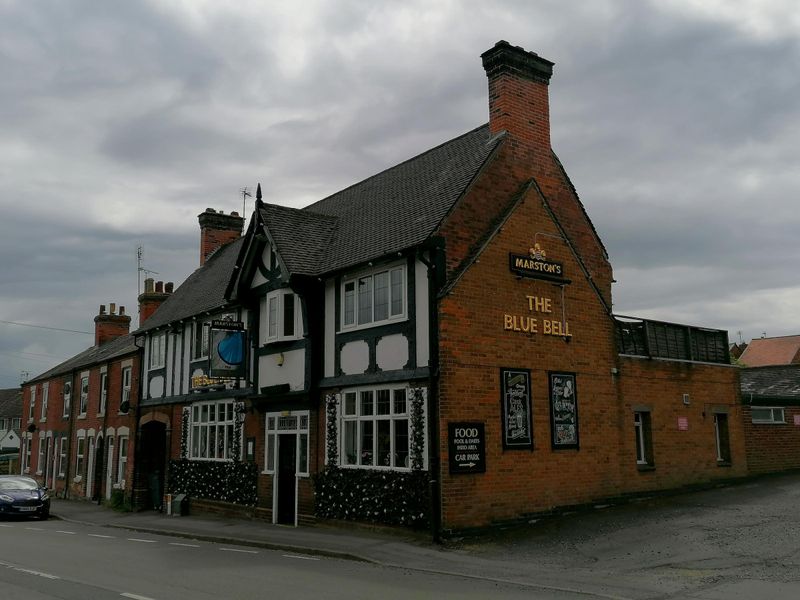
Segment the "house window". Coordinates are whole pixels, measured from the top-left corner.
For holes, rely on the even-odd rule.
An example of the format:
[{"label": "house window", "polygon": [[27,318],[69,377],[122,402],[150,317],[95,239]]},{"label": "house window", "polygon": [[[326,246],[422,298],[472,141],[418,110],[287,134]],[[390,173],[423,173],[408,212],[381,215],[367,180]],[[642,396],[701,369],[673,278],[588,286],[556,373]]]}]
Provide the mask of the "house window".
[{"label": "house window", "polygon": [[79,413],[79,417],[85,417],[87,410],[89,391],[89,378],[88,374],[81,376],[80,399]]},{"label": "house window", "polygon": [[411,425],[409,415],[409,397],[407,387],[381,387],[379,388],[360,388],[343,392],[340,407],[343,425],[342,430],[340,454],[340,464],[344,466],[381,467],[400,469],[408,469],[410,465],[410,443]]},{"label": "house window", "polygon": [[67,461],[67,437],[61,437],[59,444],[59,453],[58,472],[58,476],[64,477]]},{"label": "house window", "polygon": [[731,460],[728,423],[728,415],[723,413],[714,414],[715,436],[717,456],[717,461],[720,463],[730,464]]},{"label": "house window", "polygon": [[107,399],[107,384],[108,380],[107,373],[103,372],[100,377],[100,388],[99,411],[99,416],[104,415],[106,411]]},{"label": "house window", "polygon": [[295,450],[296,468],[296,474],[300,476],[309,476],[309,411],[294,411],[290,414],[278,413],[266,413],[266,441],[265,472],[271,474],[275,472],[277,443],[279,435],[294,435],[296,446]]},{"label": "house window", "polygon": [[784,408],[780,407],[752,407],[751,414],[752,423],[765,424],[763,423],[776,424],[781,424],[785,423],[785,419]]},{"label": "house window", "polygon": [[41,406],[40,421],[46,421],[47,417],[48,404],[49,400],[49,382],[42,383],[42,397]]},{"label": "house window", "polygon": [[21,427],[21,418],[17,417],[16,418],[12,418],[12,429],[17,429],[18,431]]},{"label": "house window", "polygon": [[150,340],[150,344],[149,367],[152,369],[162,368],[165,366],[166,348],[166,332],[158,332],[151,335]]},{"label": "house window", "polygon": [[266,342],[296,339],[302,337],[302,319],[299,296],[289,291],[282,290],[268,294],[266,298]]},{"label": "house window", "polygon": [[634,413],[634,423],[636,446],[636,451],[637,465],[642,466],[654,466],[652,447],[651,420],[650,412],[638,411]]},{"label": "house window", "polygon": [[6,432],[4,431],[8,428],[7,425],[7,420],[4,418],[0,417],[0,432]]},{"label": "house window", "polygon": [[118,459],[117,484],[121,487],[123,487],[125,483],[126,470],[128,455],[128,436],[120,436],[118,439]]},{"label": "house window", "polygon": [[232,454],[235,428],[235,414],[233,401],[199,403],[192,406],[191,419],[191,431],[190,458],[200,460],[229,460],[233,458]]},{"label": "house window", "polygon": [[35,385],[30,388],[30,396],[29,413],[28,418],[29,422],[34,420],[35,409],[36,397],[36,387]]},{"label": "house window", "polygon": [[405,266],[401,265],[389,269],[361,275],[355,278],[342,281],[342,320],[343,328],[348,328],[369,325],[403,318],[405,314],[405,305],[406,287]]},{"label": "house window", "polygon": [[126,367],[122,369],[122,373],[121,380],[122,378],[121,393],[120,406],[119,413],[127,413],[130,405],[131,385],[131,379],[132,367]]},{"label": "house window", "polygon": [[71,389],[72,385],[71,381],[65,381],[63,387],[63,412],[62,414],[65,418],[70,416],[71,404]]},{"label": "house window", "polygon": [[79,481],[82,478],[85,464],[84,458],[85,448],[85,437],[82,436],[77,438],[76,448],[75,479]]},{"label": "house window", "polygon": [[38,443],[37,464],[37,468],[36,473],[40,475],[42,474],[43,468],[45,465],[45,438],[40,436]]},{"label": "house window", "polygon": [[193,360],[201,359],[208,357],[210,326],[210,321],[201,322],[197,321],[193,323],[193,343],[192,356]]}]

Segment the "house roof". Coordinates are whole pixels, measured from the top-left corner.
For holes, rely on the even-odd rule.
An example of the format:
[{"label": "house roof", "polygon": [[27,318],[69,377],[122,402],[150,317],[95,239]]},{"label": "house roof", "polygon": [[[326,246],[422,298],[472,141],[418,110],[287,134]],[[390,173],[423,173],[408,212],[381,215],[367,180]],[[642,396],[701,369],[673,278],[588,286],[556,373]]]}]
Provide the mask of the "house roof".
[{"label": "house roof", "polygon": [[772,365],[786,365],[795,363],[800,360],[800,335],[753,339],[738,359],[748,367],[756,367]]},{"label": "house roof", "polygon": [[749,403],[750,399],[761,400],[791,400],[800,401],[800,365],[782,365],[778,366],[771,366],[741,369],[740,382],[742,396],[745,403]]},{"label": "house roof", "polygon": [[5,389],[0,389],[0,417],[5,418],[21,418],[22,414],[22,392],[21,388],[9,388]]},{"label": "house roof", "polygon": [[216,310],[226,304],[224,294],[244,238],[239,238],[220,248],[210,256],[202,266],[197,269],[166,299],[146,322],[132,334],[137,335],[173,322],[182,320],[204,312]]},{"label": "house roof", "polygon": [[116,358],[136,352],[140,349],[136,346],[132,333],[114,339],[100,346],[92,346],[49,370],[30,379],[28,383],[49,379],[56,376],[66,374],[73,370],[107,362]]},{"label": "house roof", "polygon": [[266,227],[278,247],[278,253],[290,271],[311,275],[318,275],[346,268],[421,244],[429,237],[479,172],[486,161],[504,138],[503,134],[491,136],[488,125],[483,125],[302,209],[289,209],[266,204],[262,211]]}]

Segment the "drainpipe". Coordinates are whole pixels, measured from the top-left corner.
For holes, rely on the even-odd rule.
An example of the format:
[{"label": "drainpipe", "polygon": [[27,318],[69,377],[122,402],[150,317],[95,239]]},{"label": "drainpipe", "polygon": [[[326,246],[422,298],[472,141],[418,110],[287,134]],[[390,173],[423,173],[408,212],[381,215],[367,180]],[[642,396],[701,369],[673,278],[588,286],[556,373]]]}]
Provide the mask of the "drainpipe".
[{"label": "drainpipe", "polygon": [[429,325],[429,369],[430,373],[427,398],[428,402],[429,466],[431,506],[431,532],[433,543],[441,543],[441,492],[440,435],[438,385],[439,375],[438,293],[444,274],[444,256],[441,239],[437,239],[429,248],[430,256],[428,261],[421,252],[418,259],[428,268],[428,303]]}]

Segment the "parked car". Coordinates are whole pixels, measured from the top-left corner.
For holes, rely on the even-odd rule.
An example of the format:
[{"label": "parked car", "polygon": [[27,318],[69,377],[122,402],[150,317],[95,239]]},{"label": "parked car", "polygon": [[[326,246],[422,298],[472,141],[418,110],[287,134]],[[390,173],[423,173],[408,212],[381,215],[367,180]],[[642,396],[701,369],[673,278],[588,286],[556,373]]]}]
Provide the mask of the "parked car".
[{"label": "parked car", "polygon": [[0,516],[10,515],[27,516],[37,516],[43,519],[48,519],[50,511],[50,498],[47,488],[42,486],[34,478],[18,475],[0,475]]}]

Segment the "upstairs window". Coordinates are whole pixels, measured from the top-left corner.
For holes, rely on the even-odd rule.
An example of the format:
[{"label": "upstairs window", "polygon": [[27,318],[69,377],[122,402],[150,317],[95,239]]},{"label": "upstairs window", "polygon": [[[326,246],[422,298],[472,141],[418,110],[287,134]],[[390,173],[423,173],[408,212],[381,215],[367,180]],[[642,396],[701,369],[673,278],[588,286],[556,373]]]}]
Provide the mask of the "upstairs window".
[{"label": "upstairs window", "polygon": [[351,279],[345,279],[342,284],[342,320],[343,328],[353,328],[405,318],[406,278],[404,264],[399,266],[360,275]]},{"label": "upstairs window", "polygon": [[303,332],[302,319],[299,296],[290,291],[280,290],[268,294],[265,302],[266,324],[265,328],[266,342],[297,339],[301,337]]},{"label": "upstairs window", "polygon": [[150,340],[150,346],[149,367],[152,369],[162,368],[165,366],[166,348],[166,332],[156,332],[151,335]]},{"label": "upstairs window", "polygon": [[121,378],[122,380],[121,391],[120,406],[119,413],[127,413],[129,408],[131,391],[131,375],[132,371],[131,367],[126,367],[122,369],[122,374]]},{"label": "upstairs window", "polygon": [[29,421],[33,421],[35,412],[36,394],[36,387],[35,385],[30,388],[30,399],[28,419]]},{"label": "upstairs window", "polygon": [[63,411],[62,416],[66,418],[70,416],[71,404],[71,400],[72,382],[66,379],[63,386]]},{"label": "upstairs window", "polygon": [[47,417],[48,406],[49,396],[49,382],[42,383],[42,397],[41,406],[40,421],[46,421]]},{"label": "upstairs window", "polygon": [[107,383],[108,381],[107,372],[101,373],[100,386],[99,415],[104,415],[106,411],[107,399]]},{"label": "upstairs window", "polygon": [[86,374],[81,376],[80,397],[79,416],[85,416],[87,411],[89,392],[89,378],[88,374]]},{"label": "upstairs window", "polygon": [[197,321],[193,323],[193,341],[192,356],[193,360],[208,358],[210,327],[210,321],[205,321],[203,322]]}]

